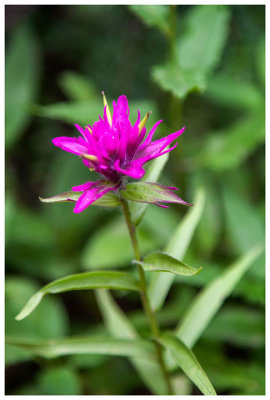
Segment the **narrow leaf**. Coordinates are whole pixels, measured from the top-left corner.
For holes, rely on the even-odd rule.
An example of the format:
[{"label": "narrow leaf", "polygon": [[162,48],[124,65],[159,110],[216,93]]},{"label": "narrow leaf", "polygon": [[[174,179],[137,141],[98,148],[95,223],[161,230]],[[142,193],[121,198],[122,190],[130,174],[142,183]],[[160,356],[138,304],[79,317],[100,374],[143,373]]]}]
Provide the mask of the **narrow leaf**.
[{"label": "narrow leaf", "polygon": [[186,205],[190,205],[176,195],[174,191],[179,189],[173,187],[169,187],[151,182],[136,182],[134,183],[130,183],[126,185],[125,189],[121,190],[121,196],[127,200],[136,202],[149,203],[162,206],[160,203],[174,203]]},{"label": "narrow leaf", "polygon": [[140,19],[148,25],[156,27],[166,34],[170,34],[169,19],[169,6],[165,5],[137,5],[129,5],[130,10],[136,14]]},{"label": "narrow leaf", "polygon": [[231,293],[244,274],[252,264],[255,259],[262,253],[262,246],[255,246],[250,251],[231,266],[217,278],[212,281],[208,286],[199,293],[184,316],[176,332],[176,336],[182,340],[187,346],[192,347],[201,336],[203,332],[222,305],[224,301]]},{"label": "narrow leaf", "polygon": [[48,294],[62,293],[63,292],[77,290],[85,290],[97,288],[106,288],[124,290],[132,290],[139,291],[140,289],[139,284],[133,276],[125,272],[113,271],[99,271],[97,272],[89,272],[72,275],[56,280],[45,286],[39,291],[31,297],[23,309],[16,318],[17,320],[21,320],[30,314],[38,305],[44,296]]},{"label": "narrow leaf", "polygon": [[191,8],[187,16],[186,23],[186,29],[184,33],[179,36],[178,45],[178,54],[180,66],[184,69],[189,70],[198,69],[209,72],[216,66],[220,58],[227,38],[229,27],[229,11],[228,7],[221,5],[200,5]]},{"label": "narrow leaf", "polygon": [[179,275],[188,276],[192,276],[197,274],[201,272],[202,268],[196,269],[192,267],[173,257],[172,257],[165,253],[158,252],[149,255],[144,258],[143,261],[139,261],[135,260],[132,262],[139,264],[147,271],[159,271],[168,272]]},{"label": "narrow leaf", "polygon": [[[160,175],[169,158],[169,154],[167,153],[160,157],[159,157],[152,161],[149,167],[141,181],[143,181],[156,182]],[[139,203],[133,202],[129,204],[131,215],[132,220],[135,225],[138,225],[142,219],[148,205],[147,203]]]},{"label": "narrow leaf", "polygon": [[[106,327],[111,335],[116,338],[123,338],[134,340],[139,336],[133,325],[114,300],[109,291],[100,289],[96,291],[96,295],[99,307],[102,313]],[[130,361],[146,386],[153,393],[157,395],[162,395],[167,394],[167,386],[164,377],[157,360],[150,357],[141,358],[139,357],[131,357]]]},{"label": "narrow leaf", "polygon": [[[82,192],[69,191],[47,198],[43,198],[39,197],[40,201],[43,202],[47,203],[64,202],[76,202],[82,194]],[[112,192],[108,192],[100,198],[95,201],[92,205],[92,206],[113,207],[119,206],[121,204],[119,198],[116,194]]]},{"label": "narrow leaf", "polygon": [[7,338],[7,344],[31,351],[35,355],[50,358],[73,354],[101,354],[122,356],[143,357],[147,356],[148,357],[154,356],[154,347],[151,342],[141,339],[131,339],[133,340],[111,338],[93,337],[76,337],[72,338],[52,339],[48,340],[34,341],[10,338]]},{"label": "narrow leaf", "polygon": [[[195,195],[194,206],[190,209],[173,234],[164,251],[171,256],[179,259],[183,259],[192,237],[200,219],[204,207],[205,195],[204,190],[199,189]],[[174,279],[174,275],[161,272],[154,275],[151,280],[149,292],[152,307],[157,310],[161,308],[172,284]]]},{"label": "narrow leaf", "polygon": [[31,117],[27,109],[30,104],[35,101],[38,93],[40,76],[41,74],[39,51],[37,40],[37,35],[35,35],[27,24],[19,24],[16,29],[11,32],[11,37],[7,47],[7,51],[5,67],[5,138],[6,136],[5,145],[9,149],[20,137],[29,124]]},{"label": "narrow leaf", "polygon": [[216,395],[215,390],[206,374],[202,368],[194,354],[182,341],[177,338],[172,334],[168,333],[162,335],[160,339],[160,343],[168,350],[171,356],[180,367],[183,371],[191,380],[201,391],[205,395]]}]

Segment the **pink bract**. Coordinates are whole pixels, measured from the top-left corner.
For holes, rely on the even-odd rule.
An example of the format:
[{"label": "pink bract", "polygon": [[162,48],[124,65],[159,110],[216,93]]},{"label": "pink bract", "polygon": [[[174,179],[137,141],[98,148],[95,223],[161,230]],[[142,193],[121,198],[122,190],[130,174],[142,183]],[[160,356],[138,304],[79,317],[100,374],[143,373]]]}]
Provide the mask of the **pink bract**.
[{"label": "pink bract", "polygon": [[68,152],[73,153],[81,157],[85,166],[102,175],[106,179],[95,182],[88,182],[72,189],[76,191],[82,191],[82,194],[75,204],[74,213],[79,213],[100,197],[110,190],[116,190],[122,187],[127,177],[135,179],[140,179],[145,175],[145,171],[143,167],[145,163],[166,153],[174,149],[177,145],[176,143],[172,148],[167,148],[174,140],[184,132],[185,127],[178,131],[158,140],[152,141],[156,128],[162,121],[157,121],[147,135],[146,128],[141,123],[139,110],[137,120],[133,126],[129,119],[129,111],[128,102],[126,96],[122,95],[118,98],[117,103],[113,100],[113,114],[111,118],[107,106],[109,105],[105,105],[103,119],[99,116],[99,120],[83,128],[79,124],[74,124],[82,136],[76,137],[57,137],[52,140],[53,144]]}]

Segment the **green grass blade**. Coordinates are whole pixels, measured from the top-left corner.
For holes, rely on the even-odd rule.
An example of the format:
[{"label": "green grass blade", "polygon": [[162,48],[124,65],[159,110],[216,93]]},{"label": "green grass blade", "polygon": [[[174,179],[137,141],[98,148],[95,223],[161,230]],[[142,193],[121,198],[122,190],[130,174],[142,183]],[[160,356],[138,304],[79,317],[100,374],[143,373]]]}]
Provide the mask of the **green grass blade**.
[{"label": "green grass blade", "polygon": [[229,296],[237,284],[256,258],[262,253],[262,246],[255,246],[246,254],[227,269],[220,276],[216,278],[199,293],[184,316],[176,332],[176,336],[182,340],[187,346],[192,347],[200,337],[207,326],[224,302],[225,298]]},{"label": "green grass blade", "polygon": [[203,369],[202,368],[194,354],[184,343],[172,334],[168,333],[162,335],[160,339],[160,343],[167,349],[172,357],[175,361],[180,367],[183,371],[190,379],[201,391],[205,395],[216,395],[215,390]]},{"label": "green grass blade", "polygon": [[141,339],[133,339],[133,340],[113,338],[91,337],[76,337],[72,338],[55,339],[36,341],[29,341],[20,339],[10,338],[7,339],[7,344],[18,347],[22,349],[28,350],[35,355],[47,358],[59,357],[59,356],[75,354],[101,354],[122,356],[143,357],[154,357],[154,347],[151,342]]},{"label": "green grass blade", "polygon": [[133,276],[125,272],[113,271],[95,271],[72,275],[56,280],[45,286],[39,291],[31,297],[21,312],[16,317],[17,320],[21,320],[28,316],[38,305],[44,296],[48,294],[62,293],[62,292],[78,290],[85,290],[99,288],[106,288],[124,290],[132,290],[139,291],[140,289],[139,284]]},{"label": "green grass blade", "polygon": [[[182,260],[183,258],[192,238],[192,237],[201,217],[204,206],[205,196],[203,189],[199,189],[195,195],[194,206],[189,210],[184,218],[180,223],[166,247],[164,251],[171,256]],[[163,272],[155,274],[150,282],[149,294],[152,307],[156,310],[161,308],[172,284],[174,279],[174,275]]]}]

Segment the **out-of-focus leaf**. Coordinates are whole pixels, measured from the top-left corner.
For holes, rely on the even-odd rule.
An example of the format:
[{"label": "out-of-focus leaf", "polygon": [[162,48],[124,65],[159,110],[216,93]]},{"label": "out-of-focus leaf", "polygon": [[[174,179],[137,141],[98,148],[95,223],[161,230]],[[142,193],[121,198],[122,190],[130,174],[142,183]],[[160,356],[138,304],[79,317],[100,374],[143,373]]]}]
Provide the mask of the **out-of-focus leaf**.
[{"label": "out-of-focus leaf", "polygon": [[31,117],[27,110],[29,104],[36,100],[37,92],[38,94],[40,71],[38,45],[34,34],[31,30],[28,25],[19,26],[14,32],[8,47],[7,51],[5,69],[5,108],[6,138],[5,143],[7,148],[10,148],[23,133],[28,124]]},{"label": "out-of-focus leaf", "polygon": [[[130,265],[130,262],[133,257],[133,252],[128,233],[127,228],[123,220],[118,219],[111,222],[102,227],[98,230],[95,233],[86,244],[82,254],[82,265],[84,269],[93,268],[110,268],[126,266]],[[141,250],[143,254],[152,250],[155,248],[156,244],[155,238],[152,238],[144,229],[139,229],[138,234],[138,238]]]},{"label": "out-of-focus leaf", "polygon": [[259,42],[259,44],[257,47],[257,53],[255,58],[257,70],[257,74],[263,86],[264,84],[265,86],[265,39],[263,36]]},{"label": "out-of-focus leaf", "polygon": [[181,340],[172,334],[166,333],[159,338],[160,342],[169,352],[172,357],[184,372],[200,390],[204,395],[216,395],[215,390],[207,376],[205,372],[202,368],[194,354]]},{"label": "out-of-focus leaf", "polygon": [[[226,224],[228,235],[231,241],[231,244],[236,250],[240,254],[249,250],[254,245],[263,243],[265,239],[264,232],[264,226],[263,221],[256,207],[251,204],[246,197],[235,191],[228,185],[223,185],[222,191],[224,204],[225,208]],[[264,279],[265,271],[264,252],[256,260],[249,272],[249,274],[261,279]]]},{"label": "out-of-focus leaf", "polygon": [[[166,246],[165,251],[167,253],[171,256],[179,259],[183,259],[190,242],[203,211],[204,205],[205,195],[202,189],[199,189],[195,196],[194,203],[194,207],[190,209],[184,218],[180,223]],[[174,274],[160,273],[155,274],[151,280],[149,291],[149,295],[151,304],[154,309],[160,309],[163,304],[174,279]]]},{"label": "out-of-focus leaf", "polygon": [[199,160],[202,165],[210,168],[216,171],[229,170],[236,167],[244,161],[258,146],[264,142],[265,136],[264,118],[263,109],[259,113],[253,114],[237,122],[229,128],[221,132],[216,132],[210,135],[207,140],[202,152],[199,156]]},{"label": "out-of-focus leaf", "polygon": [[173,273],[178,275],[187,276],[192,276],[197,274],[201,272],[202,268],[196,269],[192,267],[173,257],[172,257],[165,253],[157,252],[144,257],[143,261],[134,260],[133,262],[142,266],[144,270],[148,271],[165,272]]},{"label": "out-of-focus leaf", "polygon": [[65,355],[78,354],[106,354],[111,355],[147,358],[148,357],[154,356],[154,345],[149,341],[141,339],[134,339],[130,340],[126,339],[108,338],[93,337],[79,337],[34,341],[11,338],[7,337],[7,342],[9,345],[16,346],[20,348],[28,350],[36,355],[47,358],[52,358]]},{"label": "out-of-focus leaf", "polygon": [[170,34],[169,17],[170,9],[169,11],[169,6],[165,5],[129,5],[129,9],[134,13],[147,25],[156,27],[166,34]]},{"label": "out-of-focus leaf", "polygon": [[157,66],[152,69],[152,75],[153,79],[157,82],[162,89],[166,91],[170,91],[176,96],[180,98],[184,98],[190,91],[202,91],[206,89],[206,84],[204,76],[202,71],[198,69],[196,70],[183,70],[180,65],[169,63]]},{"label": "out-of-focus leaf", "polygon": [[190,90],[196,90],[201,91],[205,90],[209,73],[215,68],[219,61],[227,36],[229,20],[229,10],[224,6],[209,5],[207,6],[198,6],[191,8],[187,17],[185,32],[179,36],[175,50],[177,61],[154,67],[152,71],[153,79],[165,90],[171,91],[174,95],[180,98],[184,98]]},{"label": "out-of-focus leaf", "polygon": [[214,5],[200,5],[190,9],[186,22],[186,29],[184,33],[179,36],[178,45],[178,56],[181,67],[189,70],[198,69],[208,72],[212,70],[218,64],[227,37],[229,25],[229,10],[226,6]]},{"label": "out-of-focus leaf", "polygon": [[215,101],[228,106],[232,108],[238,108],[247,110],[252,111],[260,107],[264,107],[263,103],[264,103],[263,97],[258,89],[252,82],[236,80],[233,76],[226,74],[220,74],[212,77],[208,85],[206,93],[207,96]]},{"label": "out-of-focus leaf", "polygon": [[[102,102],[99,103],[91,101],[80,101],[75,102],[67,102],[55,103],[48,105],[41,106],[37,105],[32,106],[31,112],[39,116],[58,120],[72,124],[76,123],[83,126],[94,122],[98,120],[98,116],[103,114]],[[78,135],[77,130],[75,135]]]},{"label": "out-of-focus leaf", "polygon": [[72,100],[81,102],[79,101],[98,100],[98,92],[92,83],[85,77],[75,72],[69,71],[63,71],[59,77],[59,84],[61,88],[66,95],[68,97]]},{"label": "out-of-focus leaf", "polygon": [[204,210],[202,215],[194,238],[196,249],[201,258],[209,259],[211,257],[216,245],[218,244],[221,236],[222,227],[223,223],[222,218],[222,208],[217,182],[209,171],[197,171],[190,179],[190,184],[194,191],[199,186],[203,187],[205,191],[206,197]]},{"label": "out-of-focus leaf", "polygon": [[[26,320],[21,322],[19,326],[17,321],[14,318],[21,308],[23,303],[26,302],[33,292],[37,290],[37,285],[33,281],[19,276],[21,277],[7,277],[5,288],[5,327],[6,335],[17,338],[19,333],[20,338],[29,338],[33,339],[46,338],[61,337],[67,334],[68,323],[66,313],[64,308],[58,299],[54,298],[47,298],[40,306],[39,314],[33,314]],[[5,355],[7,364],[14,363],[20,361],[25,361],[32,358],[32,356],[29,351],[16,348],[7,345]]]},{"label": "out-of-focus leaf", "polygon": [[[142,181],[156,182],[160,175],[163,169],[167,162],[169,157],[168,153],[167,153],[162,156],[152,161],[150,166],[147,170],[143,178],[142,177]],[[148,204],[132,203],[129,206],[131,214],[131,218],[134,224],[138,225],[142,219],[147,208]]]},{"label": "out-of-focus leaf", "polygon": [[204,339],[219,340],[226,341],[232,343],[241,347],[245,346],[249,348],[256,348],[264,346],[265,340],[264,329],[264,312],[257,310],[252,310],[246,307],[241,306],[228,306],[223,308],[205,330],[204,335]]},{"label": "out-of-focus leaf", "polygon": [[207,326],[222,305],[226,297],[230,295],[236,285],[240,280],[244,274],[252,264],[255,259],[259,256],[262,251],[262,246],[255,246],[246,254],[227,269],[222,274],[207,285],[198,295],[194,300],[186,312],[176,331],[176,334],[187,346],[192,347],[201,336]]},{"label": "out-of-focus leaf", "polygon": [[[118,306],[108,291],[102,290],[96,291],[98,304],[103,316],[106,328],[113,337],[120,338],[126,338],[132,340],[136,339],[138,335],[134,327],[126,316]],[[167,388],[164,376],[157,361],[150,358],[144,358],[132,357],[130,360],[139,375],[147,387],[155,394],[163,395],[167,393]]]},{"label": "out-of-focus leaf", "polygon": [[[65,192],[54,196],[49,198],[43,198],[39,197],[40,201],[43,202],[47,203],[66,202],[76,202],[82,194],[82,192],[78,192],[70,191],[69,192]],[[95,201],[92,205],[100,206],[105,207],[115,207],[120,205],[121,204],[119,198],[116,194],[109,192],[104,195],[100,198]]]},{"label": "out-of-focus leaf", "polygon": [[124,272],[114,271],[100,271],[96,272],[89,272],[72,275],[56,280],[45,286],[31,297],[23,309],[16,317],[17,321],[23,319],[29,315],[39,304],[44,296],[48,294],[62,293],[63,292],[77,290],[87,290],[97,288],[106,288],[124,290],[129,290],[140,291],[140,286],[136,279],[130,274]]},{"label": "out-of-focus leaf", "polygon": [[64,366],[66,367],[54,367],[44,371],[39,375],[38,379],[39,395],[80,395],[80,381],[78,376],[75,371],[72,367]]}]

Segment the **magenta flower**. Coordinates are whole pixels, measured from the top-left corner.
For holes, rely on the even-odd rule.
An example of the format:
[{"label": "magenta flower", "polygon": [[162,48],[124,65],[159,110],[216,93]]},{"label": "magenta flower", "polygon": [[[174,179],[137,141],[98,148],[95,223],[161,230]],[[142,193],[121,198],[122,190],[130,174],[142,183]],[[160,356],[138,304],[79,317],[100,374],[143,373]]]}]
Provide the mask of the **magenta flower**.
[{"label": "magenta flower", "polygon": [[[79,130],[81,136],[77,137],[57,137],[52,140],[53,144],[68,152],[78,155],[82,160],[86,167],[102,175],[104,179],[94,182],[88,182],[72,188],[73,191],[83,192],[76,201],[74,212],[79,213],[109,191],[114,191],[123,190],[128,177],[135,179],[140,179],[145,175],[144,164],[153,159],[173,150],[177,145],[177,143],[170,148],[167,147],[179,136],[184,132],[185,127],[178,131],[158,140],[152,140],[157,127],[163,120],[157,121],[147,135],[145,125],[149,115],[148,112],[141,122],[139,109],[137,120],[133,126],[129,119],[129,110],[127,98],[123,95],[119,97],[117,103],[113,102],[113,115],[111,115],[104,93],[103,92],[104,106],[104,111],[103,120],[99,115],[99,120],[83,128],[77,124],[74,125]],[[182,204],[187,204],[180,198]]]}]

